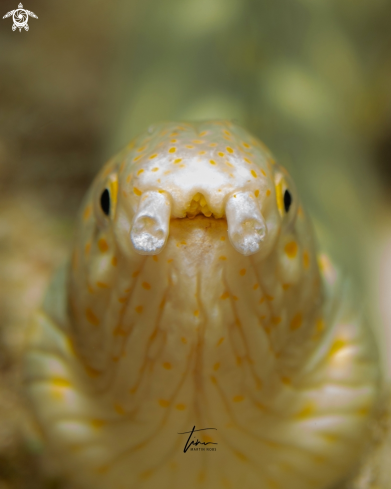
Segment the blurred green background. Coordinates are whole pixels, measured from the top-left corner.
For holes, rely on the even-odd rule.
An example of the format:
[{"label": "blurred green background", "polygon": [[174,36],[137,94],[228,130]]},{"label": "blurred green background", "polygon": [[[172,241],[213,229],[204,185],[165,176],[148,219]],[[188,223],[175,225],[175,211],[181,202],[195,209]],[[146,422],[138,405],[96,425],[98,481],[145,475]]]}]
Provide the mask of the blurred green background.
[{"label": "blurred green background", "polygon": [[[291,171],[304,202],[314,218],[320,245],[331,253],[337,263],[356,283],[372,324],[384,345],[391,344],[391,299],[391,139],[391,0],[132,0],[52,2],[45,0],[25,0],[24,6],[39,17],[29,20],[29,32],[12,31],[12,17],[0,21],[0,488],[62,487],[50,465],[43,476],[39,445],[23,441],[30,428],[24,412],[20,383],[20,359],[23,349],[23,335],[31,313],[38,306],[52,270],[66,257],[71,245],[75,215],[86,188],[101,165],[135,135],[160,119],[233,118],[265,142],[279,161]],[[17,7],[17,0],[1,0],[0,17]],[[383,363],[391,364],[383,347]]]}]

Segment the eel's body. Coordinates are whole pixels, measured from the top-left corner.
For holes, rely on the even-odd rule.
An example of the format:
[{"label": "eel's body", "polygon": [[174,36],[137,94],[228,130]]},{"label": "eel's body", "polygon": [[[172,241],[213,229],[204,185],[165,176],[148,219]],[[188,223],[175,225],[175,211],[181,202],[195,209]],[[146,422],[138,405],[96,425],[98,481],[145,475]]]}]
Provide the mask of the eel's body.
[{"label": "eel's body", "polygon": [[[194,123],[166,123],[153,126],[104,167],[89,190],[80,216],[72,263],[57,275],[31,332],[25,370],[28,389],[45,437],[76,487],[103,489],[178,489],[187,488],[300,489],[330,487],[349,475],[365,442],[368,422],[378,394],[378,359],[369,330],[361,323],[359,313],[326,258],[317,258],[311,226],[288,173],[274,161],[264,146],[240,127],[225,121]],[[203,451],[183,450],[192,427],[210,430],[194,433],[192,440],[208,443]]]}]

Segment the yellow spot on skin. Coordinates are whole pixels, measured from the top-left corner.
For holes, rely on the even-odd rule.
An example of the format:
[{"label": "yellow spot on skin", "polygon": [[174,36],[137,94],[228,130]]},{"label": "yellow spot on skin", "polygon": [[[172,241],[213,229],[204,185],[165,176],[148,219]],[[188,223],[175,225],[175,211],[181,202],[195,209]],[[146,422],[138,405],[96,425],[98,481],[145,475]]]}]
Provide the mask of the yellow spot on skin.
[{"label": "yellow spot on skin", "polygon": [[158,256],[157,255],[153,255],[152,259],[154,260],[152,261],[158,262]]},{"label": "yellow spot on skin", "polygon": [[109,468],[107,465],[104,465],[96,468],[96,472],[100,474],[103,474],[108,472]]},{"label": "yellow spot on skin", "polygon": [[131,180],[131,175],[129,174],[126,179],[126,182],[129,184]]},{"label": "yellow spot on skin", "polygon": [[92,207],[93,206],[89,205],[85,208],[83,215],[83,217],[84,221],[88,220],[89,216],[90,217],[92,209]]},{"label": "yellow spot on skin", "polygon": [[215,147],[219,145],[216,143],[212,143],[208,146],[213,147]]},{"label": "yellow spot on skin", "polygon": [[112,266],[116,267],[117,265],[117,258],[114,256],[113,255],[111,262]]},{"label": "yellow spot on skin", "polygon": [[209,443],[212,442],[213,444],[214,440],[211,436],[206,434],[201,434],[203,442]]},{"label": "yellow spot on skin", "polygon": [[91,244],[90,242],[86,244],[85,247],[85,253],[88,254],[89,254],[91,248]]},{"label": "yellow spot on skin", "polygon": [[201,140],[193,140],[192,142],[195,144],[202,144],[203,141]]},{"label": "yellow spot on skin", "polygon": [[291,241],[285,245],[284,250],[287,256],[292,259],[296,257],[298,249],[298,246],[296,242],[295,241]]},{"label": "yellow spot on skin", "polygon": [[259,301],[259,304],[261,304],[265,301],[265,297],[261,297]]},{"label": "yellow spot on skin", "polygon": [[101,252],[106,252],[109,248],[109,247],[105,239],[102,238],[98,240],[98,247]]},{"label": "yellow spot on skin", "polygon": [[176,151],[176,147],[173,147],[169,149],[169,153],[175,153]]},{"label": "yellow spot on skin", "polygon": [[254,193],[255,197],[258,197],[259,195],[259,190],[256,190]]},{"label": "yellow spot on skin", "polygon": [[291,285],[292,284],[282,284],[283,291],[284,289],[285,291],[289,289]]},{"label": "yellow spot on skin", "polygon": [[117,404],[115,404],[114,407],[114,409],[117,413],[121,415],[125,413],[124,409],[121,405]]},{"label": "yellow spot on skin", "polygon": [[191,149],[195,148],[194,147],[193,145],[186,145],[186,148]]},{"label": "yellow spot on skin", "polygon": [[100,419],[94,419],[92,420],[91,421],[91,425],[95,428],[100,428],[106,424],[108,423],[104,420]]},{"label": "yellow spot on skin", "polygon": [[238,356],[236,359],[236,363],[239,367],[242,363],[242,361],[241,357]]},{"label": "yellow spot on skin", "polygon": [[242,277],[243,276],[246,274],[246,269],[241,269],[239,273]]},{"label": "yellow spot on skin", "polygon": [[97,283],[96,281],[96,285],[101,288],[109,288],[109,284],[108,286],[106,283],[98,281]]},{"label": "yellow spot on skin", "polygon": [[141,155],[137,156],[133,159],[133,162],[139,161],[138,160],[142,157],[140,156]]},{"label": "yellow spot on skin", "polygon": [[135,195],[140,196],[142,195],[142,193],[137,187],[133,187],[133,191]]},{"label": "yellow spot on skin", "polygon": [[281,379],[282,383],[286,385],[290,385],[291,383],[291,379],[288,377],[285,376],[281,377]]},{"label": "yellow spot on skin", "polygon": [[172,143],[176,143],[177,141],[177,139],[173,139],[169,141]]},{"label": "yellow spot on skin", "polygon": [[281,321],[281,317],[276,316],[278,317],[273,317],[272,316],[271,321],[273,325],[278,325]]},{"label": "yellow spot on skin", "polygon": [[225,260],[227,259],[226,256],[220,256],[219,259],[224,261]]},{"label": "yellow spot on skin", "polygon": [[199,311],[197,310],[194,311],[194,316],[198,317],[197,316],[199,315]]},{"label": "yellow spot on skin", "polygon": [[147,290],[150,290],[151,289],[151,285],[147,282],[143,282],[142,285],[143,288]]},{"label": "yellow spot on skin", "polygon": [[228,147],[226,147],[227,152],[232,153],[230,154],[234,153],[234,150],[232,148]]},{"label": "yellow spot on skin", "polygon": [[178,158],[174,160],[174,164],[177,164],[181,162],[182,160],[182,158]]},{"label": "yellow spot on skin", "polygon": [[218,362],[214,364],[213,369],[215,371],[217,371],[220,367],[220,363]]},{"label": "yellow spot on skin", "polygon": [[183,344],[187,344],[187,339],[185,337],[181,337],[181,341]]},{"label": "yellow spot on skin", "polygon": [[197,154],[202,155],[203,155],[207,152],[204,151],[201,151]]},{"label": "yellow spot on skin", "polygon": [[324,330],[325,326],[324,322],[322,318],[318,318],[316,322],[316,330],[319,334],[320,333]]},{"label": "yellow spot on skin", "polygon": [[159,167],[155,167],[150,171],[155,172],[159,170]]},{"label": "yellow spot on skin", "polygon": [[134,273],[133,271],[132,277],[135,278],[139,275],[139,271],[135,271]]},{"label": "yellow spot on skin", "polygon": [[271,195],[271,192],[269,188],[266,192],[266,195],[267,197]]},{"label": "yellow spot on skin", "polygon": [[213,160],[210,160],[210,164],[214,165],[217,163]]},{"label": "yellow spot on skin", "polygon": [[145,150],[146,146],[144,146],[139,148],[138,147],[137,152],[143,152]]},{"label": "yellow spot on skin", "polygon": [[267,483],[268,489],[280,489],[281,486],[275,480],[271,479],[267,479]]},{"label": "yellow spot on skin", "polygon": [[178,410],[182,411],[186,409],[186,405],[184,404],[180,403],[175,406],[177,410]]},{"label": "yellow spot on skin", "polygon": [[210,379],[212,383],[216,385],[217,383],[217,381],[215,377],[213,376],[211,376]]},{"label": "yellow spot on skin", "polygon": [[251,173],[254,178],[256,178],[257,177],[257,173],[253,170],[251,170]]},{"label": "yellow spot on skin", "polygon": [[91,308],[87,308],[85,313],[87,321],[91,324],[95,326],[97,326],[101,323],[100,322],[96,315],[92,312]]},{"label": "yellow spot on skin", "polygon": [[242,402],[244,400],[244,396],[240,395],[237,395],[233,397],[233,402]]},{"label": "yellow spot on skin", "polygon": [[203,131],[198,135],[201,137],[205,136],[207,133],[207,131]]},{"label": "yellow spot on skin", "polygon": [[218,152],[218,154],[220,157],[224,157],[225,155],[226,154],[222,152]]},{"label": "yellow spot on skin", "polygon": [[224,300],[230,297],[230,296],[229,292],[225,291],[220,297],[220,299]]},{"label": "yellow spot on skin", "polygon": [[141,314],[143,311],[143,307],[144,306],[140,305],[135,307],[135,311],[139,314]]},{"label": "yellow spot on skin", "polygon": [[237,457],[241,460],[243,461],[247,461],[248,460],[246,456],[241,452],[240,451],[236,451],[234,452]]},{"label": "yellow spot on skin", "polygon": [[119,302],[123,304],[126,303],[127,299],[126,297],[122,297],[118,299]]},{"label": "yellow spot on skin", "polygon": [[137,175],[139,175],[144,172],[144,169],[140,169],[137,173]]},{"label": "yellow spot on skin", "polygon": [[262,169],[261,168],[261,173],[265,176],[267,176],[266,172]]},{"label": "yellow spot on skin", "polygon": [[253,290],[257,290],[259,288],[259,284],[255,284],[253,287]]},{"label": "yellow spot on skin", "polygon": [[233,295],[232,294],[232,298],[236,301],[239,300],[237,296]]},{"label": "yellow spot on skin", "polygon": [[165,408],[169,406],[169,401],[162,399],[161,399],[158,401],[160,406]]},{"label": "yellow spot on skin", "polygon": [[302,324],[302,315],[301,313],[297,313],[292,319],[290,324],[290,328],[293,332],[294,331],[300,328]]},{"label": "yellow spot on skin", "polygon": [[322,438],[323,438],[327,441],[331,443],[333,443],[337,441],[338,440],[338,436],[335,434],[331,434],[323,433],[325,434],[321,434]]},{"label": "yellow spot on skin", "polygon": [[296,417],[294,418],[302,420],[311,417],[315,412],[316,411],[315,406],[313,402],[309,402],[300,410],[301,411],[294,416]]},{"label": "yellow spot on skin", "polygon": [[244,158],[244,161],[249,164],[253,164],[252,163],[248,158]]},{"label": "yellow spot on skin", "polygon": [[224,339],[224,337],[222,337],[218,340],[217,345],[218,346],[219,346],[223,343]]},{"label": "yellow spot on skin", "polygon": [[332,345],[329,352],[329,356],[331,357],[335,355],[338,352],[347,346],[347,344],[345,340],[341,338],[339,339],[337,338]]},{"label": "yellow spot on skin", "polygon": [[151,477],[154,471],[152,469],[148,469],[150,470],[147,470],[141,473],[140,476],[141,479],[147,479]]},{"label": "yellow spot on skin", "polygon": [[270,295],[268,295],[266,294],[265,296],[268,301],[273,301],[274,299],[274,297]]},{"label": "yellow spot on skin", "polygon": [[250,145],[244,142],[242,143],[245,148],[249,149],[250,147]]},{"label": "yellow spot on skin", "polygon": [[303,256],[303,260],[304,268],[307,269],[309,268],[310,258],[309,260],[309,255],[308,251],[304,251]]},{"label": "yellow spot on skin", "polygon": [[150,156],[150,159],[153,159],[157,157],[158,155],[159,154],[154,154]]},{"label": "yellow spot on skin", "polygon": [[67,388],[71,387],[71,382],[66,379],[61,378],[57,377],[55,377],[51,379],[51,385],[57,388]]},{"label": "yellow spot on skin", "polygon": [[165,368],[167,370],[171,370],[172,366],[171,363],[167,362],[164,362],[163,364],[163,368]]}]

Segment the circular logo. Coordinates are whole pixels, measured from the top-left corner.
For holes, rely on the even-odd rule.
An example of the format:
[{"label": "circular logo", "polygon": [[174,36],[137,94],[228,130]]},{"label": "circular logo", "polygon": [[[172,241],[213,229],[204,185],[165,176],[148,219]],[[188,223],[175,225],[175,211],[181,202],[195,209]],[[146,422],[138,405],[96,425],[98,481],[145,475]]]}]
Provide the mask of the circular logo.
[{"label": "circular logo", "polygon": [[28,16],[27,12],[23,9],[16,9],[13,14],[13,18],[15,29],[17,28],[21,29],[22,28],[26,28],[28,21]]}]

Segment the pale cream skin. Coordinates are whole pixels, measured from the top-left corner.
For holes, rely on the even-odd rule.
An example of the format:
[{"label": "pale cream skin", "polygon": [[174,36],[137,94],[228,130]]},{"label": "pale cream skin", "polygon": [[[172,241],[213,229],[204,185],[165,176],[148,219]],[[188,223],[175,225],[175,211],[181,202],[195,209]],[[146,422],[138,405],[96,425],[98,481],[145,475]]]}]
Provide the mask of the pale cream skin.
[{"label": "pale cream skin", "polygon": [[[121,154],[106,164],[93,183],[82,208],[71,265],[57,275],[31,331],[25,369],[29,395],[51,451],[60,458],[63,469],[75,487],[103,489],[173,489],[194,488],[291,489],[328,488],[346,478],[354,468],[366,439],[368,425],[378,392],[378,359],[369,330],[362,324],[358,310],[325,255],[317,258],[311,226],[288,173],[274,161],[265,146],[243,129],[225,120],[191,124],[168,122],[155,125],[129,145]],[[188,434],[193,427],[215,429],[194,433],[192,440],[217,443],[215,451],[183,451]],[[102,195],[106,188],[110,198],[110,210],[102,208]],[[286,191],[293,201],[287,206]]]}]

